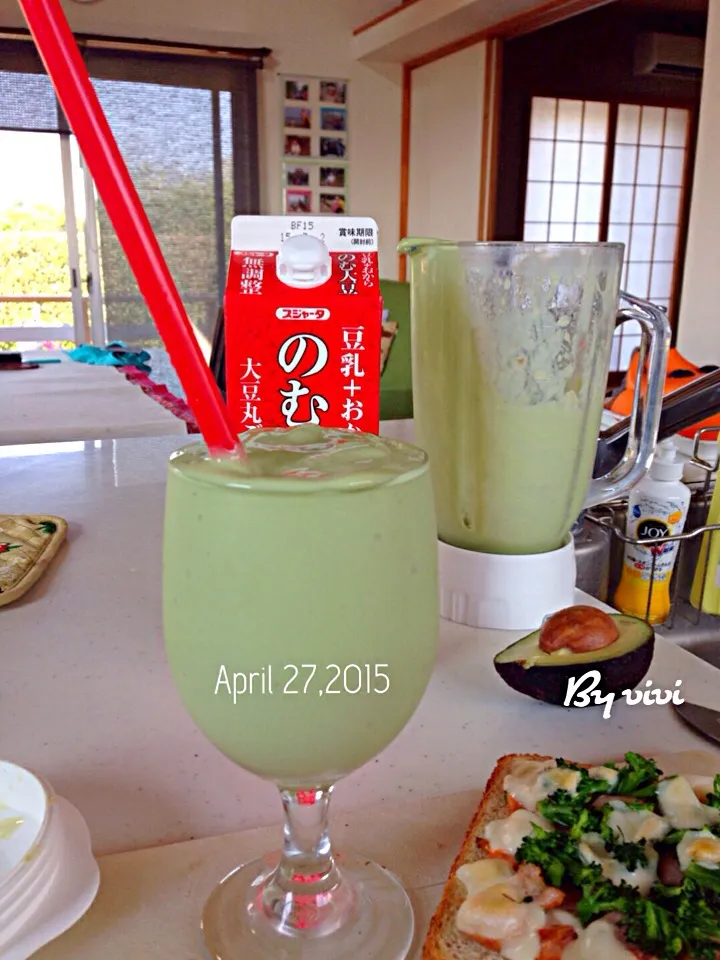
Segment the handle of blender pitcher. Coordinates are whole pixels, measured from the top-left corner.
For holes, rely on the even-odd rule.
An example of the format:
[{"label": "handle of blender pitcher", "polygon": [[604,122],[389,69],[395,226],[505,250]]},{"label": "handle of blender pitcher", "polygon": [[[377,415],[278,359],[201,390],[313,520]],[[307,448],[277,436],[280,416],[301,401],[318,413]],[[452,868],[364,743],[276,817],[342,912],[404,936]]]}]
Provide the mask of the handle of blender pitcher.
[{"label": "handle of blender pitcher", "polygon": [[641,393],[641,376],[636,382],[627,444],[624,455],[616,467],[606,475],[591,481],[584,509],[621,497],[640,481],[649,468],[655,450],[663,400],[667,361],[671,337],[670,325],[666,313],[653,304],[621,291],[620,298],[631,305],[620,310],[618,314],[618,321],[636,320],[641,326],[643,338],[638,369],[642,370],[644,355],[649,354],[647,393],[643,404]]}]

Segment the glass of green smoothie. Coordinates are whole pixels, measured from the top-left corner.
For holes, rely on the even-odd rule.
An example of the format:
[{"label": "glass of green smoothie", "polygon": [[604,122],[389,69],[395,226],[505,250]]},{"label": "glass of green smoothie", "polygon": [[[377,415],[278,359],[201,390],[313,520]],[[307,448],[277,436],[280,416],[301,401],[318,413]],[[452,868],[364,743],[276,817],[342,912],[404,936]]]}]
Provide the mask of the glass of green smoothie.
[{"label": "glass of green smoothie", "polygon": [[438,633],[437,528],[427,457],[420,449],[398,442],[360,433],[306,426],[252,431],[243,437],[247,460],[211,458],[203,444],[190,445],[172,456],[168,472],[164,551],[164,626],[167,656],[183,702],[200,730],[232,761],[279,786],[285,818],[282,852],[239,868],[221,882],[206,905],[202,923],[205,946],[214,960],[379,958],[393,960],[406,957],[413,937],[413,915],[407,896],[394,875],[366,859],[334,855],[328,833],[328,806],[334,783],[375,757],[402,731],[422,698],[434,665]]}]

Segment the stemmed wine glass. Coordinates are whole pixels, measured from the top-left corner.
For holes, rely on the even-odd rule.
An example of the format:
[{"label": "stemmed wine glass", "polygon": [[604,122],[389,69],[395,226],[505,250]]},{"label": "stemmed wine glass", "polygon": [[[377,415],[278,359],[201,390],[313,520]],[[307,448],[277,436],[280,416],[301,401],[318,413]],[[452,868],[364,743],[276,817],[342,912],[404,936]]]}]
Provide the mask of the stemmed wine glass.
[{"label": "stemmed wine glass", "polygon": [[424,694],[433,668],[438,634],[437,534],[427,457],[415,447],[369,435],[307,426],[286,430],[255,430],[243,437],[250,464],[211,458],[200,443],[175,453],[169,462],[164,539],[164,626],[168,659],[183,702],[201,731],[230,759],[278,786],[285,818],[281,854],[239,867],[217,886],[205,908],[202,924],[205,947],[215,960],[376,958],[395,960],[405,957],[413,938],[413,914],[406,894],[393,874],[367,860],[334,855],[328,832],[328,807],[334,783],[380,753],[406,725]]}]

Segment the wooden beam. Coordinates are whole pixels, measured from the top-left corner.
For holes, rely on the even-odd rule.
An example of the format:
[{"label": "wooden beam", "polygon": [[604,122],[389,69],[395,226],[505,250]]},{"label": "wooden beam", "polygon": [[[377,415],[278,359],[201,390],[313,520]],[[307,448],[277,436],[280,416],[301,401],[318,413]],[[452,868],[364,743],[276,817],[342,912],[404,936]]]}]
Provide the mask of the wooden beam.
[{"label": "wooden beam", "polygon": [[[412,69],[416,69],[489,39],[512,39],[575,16],[609,4],[615,0],[546,0],[546,2],[454,41],[433,49],[408,61],[407,65]],[[394,8],[355,30],[355,36],[402,12],[409,5],[420,0],[407,0],[407,2]]]},{"label": "wooden beam", "polygon": [[486,227],[488,240],[495,240],[499,147],[500,125],[502,98],[504,41],[498,38],[495,42],[496,51],[494,69],[494,96],[492,134],[492,148],[490,158],[490,174],[488,213]]},{"label": "wooden beam", "polygon": [[696,155],[699,118],[699,110],[697,106],[689,109],[688,124],[685,147],[686,149],[680,200],[680,211],[671,291],[669,315],[672,327],[672,341],[674,346],[677,340],[681,301],[686,264],[687,246]]},{"label": "wooden beam", "polygon": [[366,22],[359,26],[353,30],[353,35],[357,36],[401,12],[415,3],[419,2],[419,0],[403,0],[398,5]]},{"label": "wooden beam", "polygon": [[[255,61],[263,60],[271,55],[272,51],[268,48],[238,48],[206,46],[184,43],[173,43],[144,39],[103,37],[95,35],[76,34],[75,39],[80,48],[134,53],[139,52],[177,56],[194,56],[214,59]],[[33,42],[29,31],[22,29],[10,29],[0,28],[0,40],[8,40]]]},{"label": "wooden beam", "polygon": [[487,224],[489,181],[488,171],[491,154],[491,144],[494,100],[493,93],[494,72],[493,67],[495,40],[486,44],[485,57],[482,134],[479,195],[478,229],[477,234],[478,240],[487,240]]},{"label": "wooden beam", "polygon": [[617,102],[610,102],[608,110],[608,117],[606,133],[606,152],[604,168],[601,207],[601,213],[598,240],[605,243],[608,238],[613,177],[618,117],[618,106]]},{"label": "wooden beam", "polygon": [[499,23],[492,30],[493,34],[504,39],[512,39],[538,30],[608,4],[615,0],[547,0],[547,2]]},{"label": "wooden beam", "polygon": [[[402,239],[408,235],[409,202],[410,157],[411,120],[412,94],[412,70],[404,65],[403,70],[402,96],[401,145],[400,196],[399,231],[399,239]],[[399,257],[399,279],[405,281],[407,273],[407,259],[404,255]]]}]

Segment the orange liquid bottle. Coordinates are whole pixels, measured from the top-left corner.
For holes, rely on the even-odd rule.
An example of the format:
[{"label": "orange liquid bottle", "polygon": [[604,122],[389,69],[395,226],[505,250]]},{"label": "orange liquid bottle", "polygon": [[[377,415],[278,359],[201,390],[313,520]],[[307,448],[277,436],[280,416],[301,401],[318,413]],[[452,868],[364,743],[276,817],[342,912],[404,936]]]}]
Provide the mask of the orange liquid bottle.
[{"label": "orange liquid bottle", "polygon": [[[671,440],[659,444],[648,474],[631,492],[628,505],[626,535],[634,540],[657,540],[681,533],[684,527],[690,500],[690,489],[682,482],[683,464],[675,459],[675,447]],[[671,606],[670,584],[679,547],[677,542],[659,543],[645,546],[630,542],[625,545],[622,575],[614,596],[614,606],[623,613],[646,620],[652,624],[662,623],[669,617]]]}]

